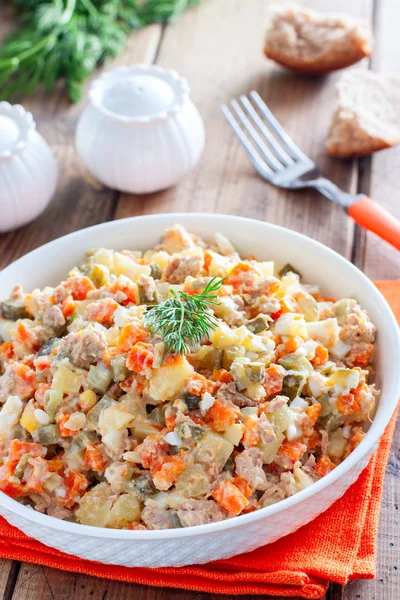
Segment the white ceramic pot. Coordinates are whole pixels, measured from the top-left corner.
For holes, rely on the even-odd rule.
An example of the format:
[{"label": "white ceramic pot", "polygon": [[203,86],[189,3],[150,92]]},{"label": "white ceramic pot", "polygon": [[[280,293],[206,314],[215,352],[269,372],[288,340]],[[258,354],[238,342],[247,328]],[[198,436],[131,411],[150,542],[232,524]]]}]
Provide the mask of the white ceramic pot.
[{"label": "white ceramic pot", "polygon": [[158,66],[135,65],[131,67],[121,67],[104,74],[92,84],[88,95],[89,103],[78,121],[76,132],[76,148],[82,160],[92,175],[105,185],[129,193],[149,193],[175,185],[197,162],[204,147],[205,135],[203,122],[196,108],[190,99],[188,83],[174,71],[164,69]]},{"label": "white ceramic pot", "polygon": [[47,206],[55,191],[57,179],[57,168],[55,159],[47,143],[37,131],[32,115],[20,105],[12,105],[7,102],[0,102],[0,233],[22,226],[37,217]]},{"label": "white ceramic pot", "polygon": [[58,284],[75,264],[80,264],[87,249],[101,246],[118,249],[131,248],[144,250],[157,244],[164,229],[180,222],[190,231],[206,238],[220,231],[229,238],[242,255],[254,254],[261,260],[274,260],[281,264],[290,263],[300,270],[307,281],[320,284],[324,295],[336,297],[355,297],[368,312],[378,331],[376,350],[377,385],[381,392],[375,416],[364,438],[352,453],[329,474],[297,494],[265,508],[240,516],[210,524],[169,530],[136,531],[98,528],[60,520],[37,512],[0,492],[0,514],[28,535],[70,554],[105,563],[149,567],[178,566],[226,558],[272,542],[308,523],[340,497],[358,477],[367,464],[396,407],[400,391],[400,340],[398,326],[388,304],[373,283],[353,265],[335,252],[310,238],[271,224],[233,216],[206,214],[161,214],[114,221],[78,231],[35,250],[0,272],[0,287],[3,297],[7,297],[15,283],[20,282],[26,290]]}]

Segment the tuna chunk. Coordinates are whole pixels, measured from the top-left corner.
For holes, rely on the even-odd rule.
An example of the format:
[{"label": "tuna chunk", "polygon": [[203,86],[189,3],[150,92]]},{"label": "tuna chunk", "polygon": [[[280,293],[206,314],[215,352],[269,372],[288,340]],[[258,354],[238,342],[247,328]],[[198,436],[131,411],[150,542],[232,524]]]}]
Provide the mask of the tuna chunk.
[{"label": "tuna chunk", "polygon": [[216,396],[218,400],[228,400],[240,408],[245,407],[252,407],[257,405],[257,402],[249,398],[237,390],[235,382],[230,382],[230,383],[222,385],[218,392]]},{"label": "tuna chunk", "polygon": [[223,520],[227,518],[227,513],[217,504],[212,500],[208,500],[188,499],[182,503],[177,512],[180,522],[184,527],[201,525]]},{"label": "tuna chunk", "polygon": [[31,368],[23,364],[13,363],[6,367],[4,374],[0,378],[0,403],[5,402],[9,396],[18,396],[23,401],[31,397],[36,389],[37,385],[36,374]]},{"label": "tuna chunk", "polygon": [[346,344],[353,346],[362,342],[367,343],[374,343],[376,331],[375,327],[366,315],[352,313],[348,315],[340,333],[340,339]]},{"label": "tuna chunk", "polygon": [[67,353],[72,363],[79,368],[89,369],[90,365],[97,363],[102,357],[107,345],[105,337],[103,333],[95,329],[90,324],[84,329],[75,333],[70,333],[61,341],[59,348],[59,352]]},{"label": "tuna chunk", "polygon": [[57,330],[64,326],[66,321],[63,314],[60,308],[56,305],[52,305],[47,308],[43,316],[43,324],[48,327],[52,328],[53,330]]},{"label": "tuna chunk", "polygon": [[176,225],[166,230],[162,239],[161,248],[171,254],[187,249],[195,247],[194,241],[192,237],[186,230],[182,225]]},{"label": "tuna chunk", "polygon": [[142,513],[142,519],[148,529],[155,530],[177,528],[179,524],[175,511],[168,510],[154,504],[155,505],[146,505]]},{"label": "tuna chunk", "polygon": [[251,447],[236,456],[235,461],[236,471],[237,475],[241,477],[254,489],[264,491],[267,487],[267,482],[266,475],[263,469],[263,455],[262,450],[256,447]]},{"label": "tuna chunk", "polygon": [[257,423],[257,430],[260,437],[260,441],[264,444],[268,444],[272,442],[275,442],[277,438],[275,433],[271,424],[263,413]]},{"label": "tuna chunk", "polygon": [[172,284],[177,284],[184,283],[187,276],[197,277],[201,271],[203,266],[203,259],[201,255],[185,256],[176,255],[171,258],[164,271],[162,279],[163,281],[167,281]]}]

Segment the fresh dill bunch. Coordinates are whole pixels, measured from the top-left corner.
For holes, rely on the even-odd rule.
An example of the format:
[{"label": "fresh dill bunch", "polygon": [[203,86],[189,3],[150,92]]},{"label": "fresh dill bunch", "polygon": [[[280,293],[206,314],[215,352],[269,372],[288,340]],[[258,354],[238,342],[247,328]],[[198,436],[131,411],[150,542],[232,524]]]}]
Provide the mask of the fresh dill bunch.
[{"label": "fresh dill bunch", "polygon": [[208,336],[210,332],[218,326],[218,320],[210,310],[213,304],[218,304],[218,297],[216,293],[223,284],[224,279],[214,277],[208,283],[203,292],[191,295],[181,291],[176,292],[171,289],[172,297],[161,303],[147,310],[144,317],[144,321],[151,333],[157,333],[161,335],[167,354],[176,354],[183,355],[190,352],[191,346],[200,343],[204,336]]},{"label": "fresh dill bunch", "polygon": [[0,100],[22,97],[32,95],[40,83],[49,93],[53,90],[57,81],[63,79],[70,100],[76,102],[81,98],[84,82],[93,75],[98,65],[121,53],[132,30],[141,28],[151,23],[170,23],[192,5],[197,4],[202,0],[16,0],[12,3],[19,9],[19,27],[9,35],[0,47]]}]

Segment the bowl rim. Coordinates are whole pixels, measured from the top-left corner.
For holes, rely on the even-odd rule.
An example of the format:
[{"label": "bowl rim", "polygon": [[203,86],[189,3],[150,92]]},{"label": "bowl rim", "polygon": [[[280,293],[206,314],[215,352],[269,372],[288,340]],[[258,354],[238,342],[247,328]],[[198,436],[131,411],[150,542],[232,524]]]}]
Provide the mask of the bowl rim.
[{"label": "bowl rim", "polygon": [[[332,471],[323,478],[297,493],[274,504],[247,514],[208,524],[176,529],[154,530],[135,530],[109,529],[64,521],[36,511],[32,508],[21,504],[0,491],[0,505],[23,518],[37,524],[67,533],[97,538],[127,540],[137,540],[176,539],[217,533],[245,525],[282,512],[315,496],[351,470],[378,443],[395,410],[400,394],[400,370],[393,372],[393,380],[387,394],[391,396],[388,405],[374,421],[364,438],[352,453]],[[383,295],[367,276],[349,261],[334,250],[306,235],[284,227],[264,221],[240,216],[215,213],[160,213],[143,215],[110,221],[87,227],[58,238],[40,246],[11,263],[0,272],[0,276],[12,266],[18,266],[26,257],[58,244],[67,244],[73,238],[95,229],[100,233],[105,229],[117,229],[123,224],[139,224],[144,221],[167,225],[166,221],[178,223],[182,220],[192,220],[195,228],[197,217],[208,218],[222,223],[228,221],[240,223],[244,222],[249,226],[262,226],[312,245],[320,252],[351,269],[367,288],[375,301],[384,313],[384,317],[387,321],[387,327],[383,335],[399,331],[398,324],[390,307]],[[400,334],[392,335],[394,344],[394,363],[400,360]]]}]

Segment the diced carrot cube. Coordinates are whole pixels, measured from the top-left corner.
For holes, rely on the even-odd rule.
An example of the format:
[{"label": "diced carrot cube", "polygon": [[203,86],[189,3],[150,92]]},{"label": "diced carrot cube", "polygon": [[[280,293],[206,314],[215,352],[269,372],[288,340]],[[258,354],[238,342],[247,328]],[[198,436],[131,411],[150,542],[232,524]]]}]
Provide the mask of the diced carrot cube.
[{"label": "diced carrot cube", "polygon": [[17,480],[15,481],[11,480],[12,473],[10,470],[10,466],[9,462],[0,467],[0,491],[1,491],[10,497],[15,499],[21,497],[25,492],[25,486]]},{"label": "diced carrot cube", "polygon": [[69,419],[71,415],[69,414],[62,414],[58,416],[57,417],[57,424],[59,432],[61,437],[76,437],[79,433],[79,431],[75,431],[71,430],[64,426],[64,425]]},{"label": "diced carrot cube", "polygon": [[60,497],[57,499],[58,503],[67,508],[71,508],[80,498],[89,485],[89,482],[84,475],[77,472],[69,468],[64,476],[64,484],[66,489],[66,493],[65,497]]},{"label": "diced carrot cube", "polygon": [[15,377],[13,393],[21,398],[21,400],[25,400],[32,396],[37,386],[37,381],[35,372],[31,368],[24,364],[21,363],[16,365],[14,373]]},{"label": "diced carrot cube", "polygon": [[48,460],[47,461],[47,467],[49,471],[49,472],[53,472],[60,471],[63,469],[63,465],[62,461],[56,458]]},{"label": "diced carrot cube", "polygon": [[322,409],[321,404],[317,402],[306,409],[306,413],[310,420],[312,424],[315,424],[319,417]]},{"label": "diced carrot cube", "polygon": [[206,421],[216,432],[222,432],[235,423],[241,414],[240,409],[231,402],[229,401],[223,401],[216,399],[211,407],[208,411],[206,417]]},{"label": "diced carrot cube", "polygon": [[34,395],[35,399],[41,409],[42,408],[44,407],[44,397],[46,393],[50,388],[50,385],[46,383],[39,383]]},{"label": "diced carrot cube", "polygon": [[64,285],[64,286],[71,294],[73,299],[78,301],[85,300],[89,292],[96,289],[92,281],[87,277],[78,275],[68,278]]},{"label": "diced carrot cube", "polygon": [[23,456],[29,453],[33,457],[44,457],[45,452],[41,445],[37,443],[21,441],[17,439],[13,439],[10,443],[9,450],[9,461],[12,473],[20,460]]},{"label": "diced carrot cube", "polygon": [[358,445],[361,442],[365,435],[365,433],[362,429],[362,427],[355,427],[353,430],[348,446],[345,451],[344,456],[345,459]]},{"label": "diced carrot cube", "polygon": [[4,359],[8,360],[14,357],[14,347],[15,343],[13,342],[5,342],[2,344],[0,344],[0,357],[4,357]]},{"label": "diced carrot cube", "polygon": [[245,447],[252,446],[256,446],[260,440],[260,437],[258,431],[258,419],[253,416],[249,415],[243,420],[244,429],[243,438],[243,442]]},{"label": "diced carrot cube", "polygon": [[188,380],[185,386],[188,392],[198,396],[202,396],[205,392],[209,392],[212,396],[219,387],[216,383],[208,379],[202,375],[198,373],[194,373]]},{"label": "diced carrot cube", "polygon": [[213,371],[212,376],[213,381],[221,383],[228,383],[232,381],[233,381],[233,377],[231,373],[225,369],[219,369]]},{"label": "diced carrot cube", "polygon": [[296,441],[292,441],[284,440],[278,451],[278,455],[286,458],[293,464],[298,461],[306,450],[306,445],[302,443]]},{"label": "diced carrot cube", "polygon": [[123,276],[120,276],[115,283],[110,286],[108,290],[112,293],[122,292],[126,296],[126,300],[119,302],[123,305],[132,304],[137,304],[137,298],[138,294],[137,289],[137,285],[131,280],[127,277]]},{"label": "diced carrot cube", "polygon": [[98,444],[91,444],[86,447],[85,455],[84,459],[89,468],[96,472],[103,472],[106,468],[108,464],[108,459],[106,454],[103,448]]},{"label": "diced carrot cube", "polygon": [[212,492],[212,496],[216,501],[221,506],[231,515],[236,516],[240,514],[247,506],[249,502],[245,495],[230,481],[226,480],[217,486]]},{"label": "diced carrot cube", "polygon": [[240,262],[234,266],[225,280],[225,284],[233,286],[234,290],[239,290],[239,288],[242,292],[251,292],[253,285],[253,274],[255,273],[254,269],[249,263]]},{"label": "diced carrot cube", "polygon": [[142,443],[135,448],[135,451],[138,455],[144,468],[153,468],[162,462],[167,454],[169,446],[165,440],[158,438],[153,435],[149,435]]},{"label": "diced carrot cube", "polygon": [[318,460],[318,461],[315,466],[315,470],[322,478],[334,469],[336,465],[332,462],[328,456],[324,455]]},{"label": "diced carrot cube", "polygon": [[246,498],[250,497],[252,494],[252,489],[249,484],[245,480],[238,476],[233,478],[232,482],[241,492]]},{"label": "diced carrot cube", "polygon": [[346,416],[352,415],[360,409],[359,403],[353,393],[346,394],[339,394],[337,401],[337,410],[342,414]]},{"label": "diced carrot cube", "polygon": [[73,295],[68,295],[62,303],[61,308],[61,310],[65,318],[69,318],[75,311],[76,309],[76,305],[72,296]]},{"label": "diced carrot cube", "polygon": [[373,350],[373,344],[368,344],[368,346],[362,351],[355,354],[352,353],[351,355],[353,362],[354,366],[357,366],[363,368],[367,367]]},{"label": "diced carrot cube", "polygon": [[208,272],[210,265],[212,261],[212,254],[208,251],[206,250],[204,253],[204,269],[207,273]]},{"label": "diced carrot cube", "polygon": [[274,395],[279,393],[282,390],[283,380],[285,372],[283,368],[276,364],[272,364],[271,366],[266,369],[265,374],[263,385],[266,392],[266,396],[267,398]]},{"label": "diced carrot cube", "polygon": [[119,305],[116,301],[110,298],[105,298],[95,302],[91,303],[87,305],[85,311],[85,315],[86,319],[98,322],[99,323],[106,323],[110,321],[114,313]]},{"label": "diced carrot cube", "polygon": [[137,342],[131,349],[129,353],[126,361],[126,365],[128,369],[137,373],[144,373],[147,369],[151,368],[153,364],[154,354],[154,347],[150,344],[142,342]]},{"label": "diced carrot cube", "polygon": [[182,458],[175,456],[168,456],[163,463],[156,466],[150,471],[155,487],[160,490],[168,490],[175,482],[178,476],[185,470],[186,466]]},{"label": "diced carrot cube", "polygon": [[310,361],[314,366],[318,366],[322,365],[326,363],[329,357],[329,353],[327,349],[323,346],[319,344],[316,348],[314,358]]},{"label": "diced carrot cube", "polygon": [[120,335],[117,342],[116,348],[116,352],[121,354],[122,353],[129,352],[132,347],[139,341],[144,341],[148,336],[148,331],[142,326],[139,323],[133,322],[124,326]]}]

